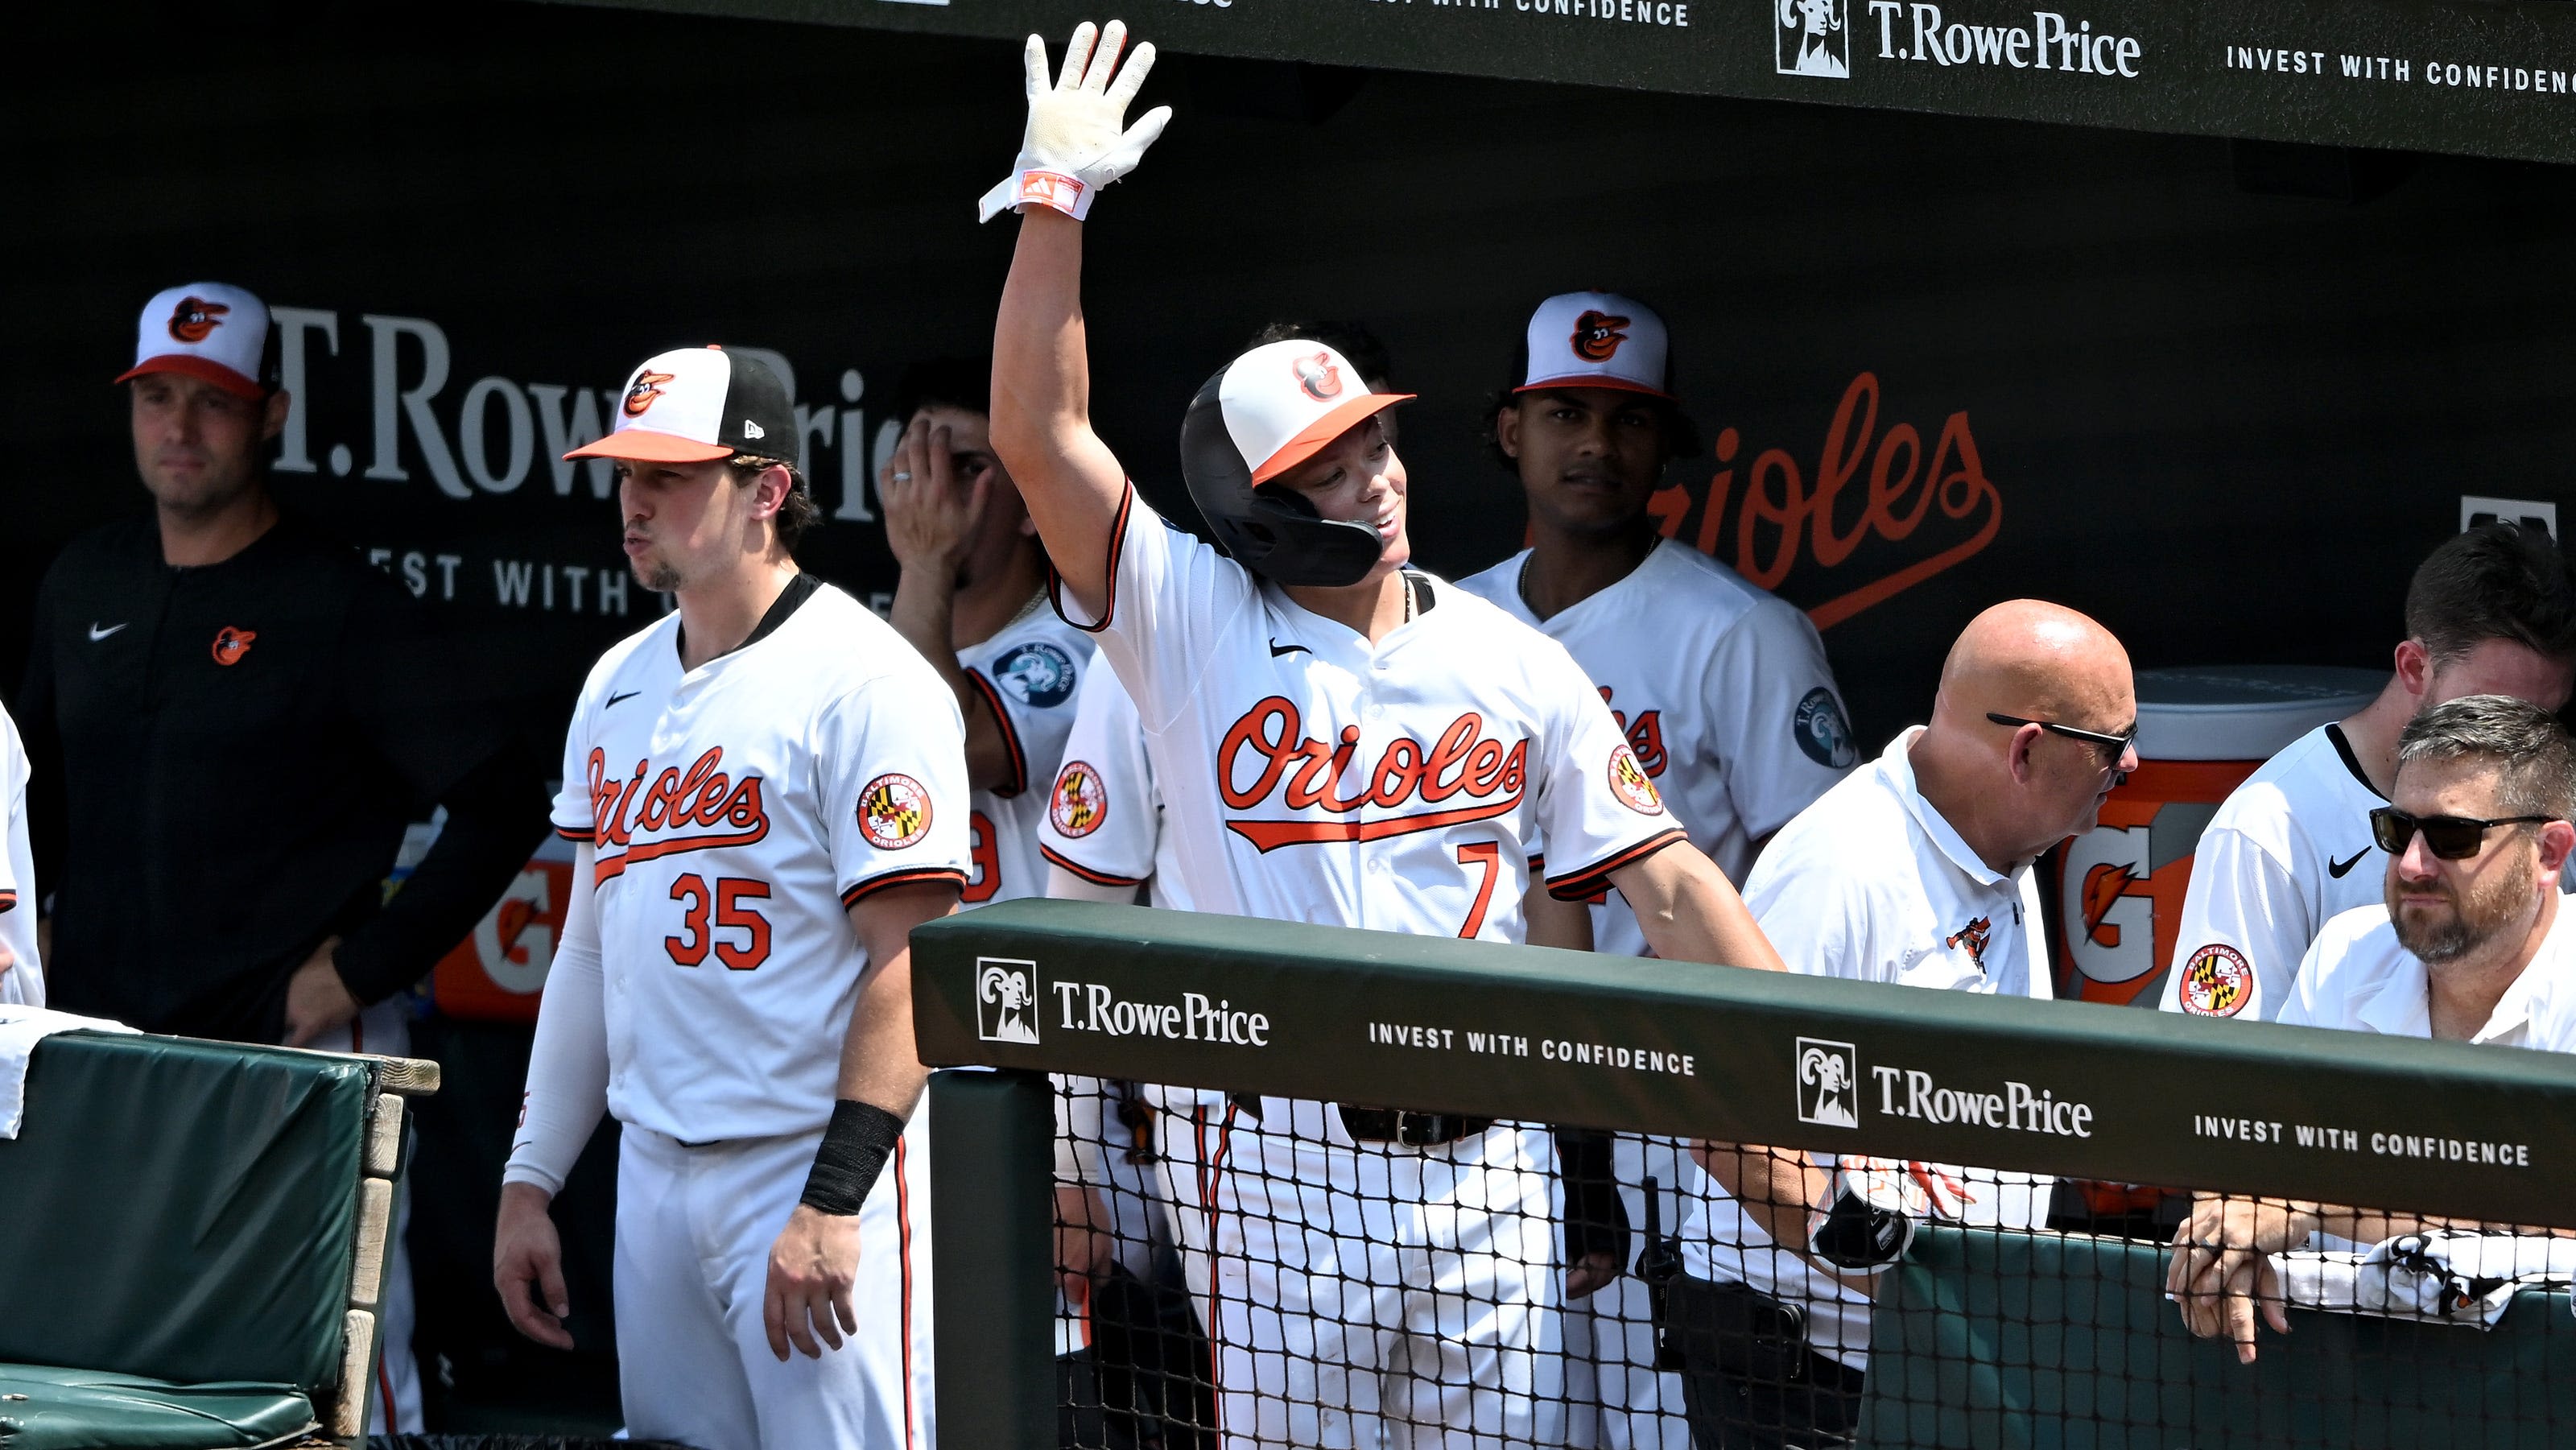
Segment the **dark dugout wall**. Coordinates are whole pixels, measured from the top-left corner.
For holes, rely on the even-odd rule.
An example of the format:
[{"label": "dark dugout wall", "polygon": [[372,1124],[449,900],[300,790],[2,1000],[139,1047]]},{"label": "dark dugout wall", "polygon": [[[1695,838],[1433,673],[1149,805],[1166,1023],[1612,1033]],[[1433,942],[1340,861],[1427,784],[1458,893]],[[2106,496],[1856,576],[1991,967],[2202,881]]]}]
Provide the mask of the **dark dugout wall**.
[{"label": "dark dugout wall", "polygon": [[[1587,285],[1633,291],[1668,315],[1685,392],[1715,451],[1674,469],[1662,506],[1671,528],[1817,611],[1867,744],[1924,713],[1945,644],[1978,607],[2017,593],[2057,598],[2104,618],[2145,665],[2293,661],[2384,665],[2407,570],[2458,523],[2464,493],[2567,503],[2576,418],[2576,176],[2541,164],[2240,149],[2212,140],[1168,56],[1146,92],[1180,114],[1136,176],[1108,193],[1089,232],[1099,424],[1157,505],[1188,518],[1174,478],[1174,424],[1197,383],[1273,317],[1364,318],[1387,339],[1414,404],[1403,423],[1421,559],[1454,576],[1492,563],[1521,539],[1517,485],[1484,455],[1479,416],[1538,297]],[[248,284],[281,309],[300,406],[275,472],[283,495],[377,557],[476,643],[483,681],[550,744],[588,661],[659,607],[624,578],[602,474],[553,457],[593,431],[631,365],[658,348],[713,340],[774,350],[792,366],[824,528],[806,562],[865,597],[891,589],[869,465],[907,360],[983,349],[1013,230],[973,225],[972,200],[1007,167],[1021,126],[1018,55],[1008,44],[489,2],[357,12],[286,4],[49,7],[16,21],[7,311],[22,450],[0,562],[0,679],[16,680],[34,582],[71,533],[140,506],[118,390],[138,306],[158,287],[205,277]],[[453,1072],[446,1168],[486,1194],[518,1085],[505,1062],[485,1091]],[[493,1328],[471,1207],[425,1287]]]}]

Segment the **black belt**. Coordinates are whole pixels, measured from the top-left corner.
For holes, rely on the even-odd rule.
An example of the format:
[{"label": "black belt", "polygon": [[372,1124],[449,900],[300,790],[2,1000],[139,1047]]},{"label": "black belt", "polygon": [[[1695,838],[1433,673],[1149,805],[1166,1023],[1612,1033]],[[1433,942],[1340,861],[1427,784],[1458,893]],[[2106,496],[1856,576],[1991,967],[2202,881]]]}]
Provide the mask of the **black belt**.
[{"label": "black belt", "polygon": [[1348,1133],[1355,1141],[1395,1143],[1415,1147],[1436,1146],[1485,1133],[1494,1123],[1492,1118],[1380,1108],[1367,1108],[1335,1104]]}]

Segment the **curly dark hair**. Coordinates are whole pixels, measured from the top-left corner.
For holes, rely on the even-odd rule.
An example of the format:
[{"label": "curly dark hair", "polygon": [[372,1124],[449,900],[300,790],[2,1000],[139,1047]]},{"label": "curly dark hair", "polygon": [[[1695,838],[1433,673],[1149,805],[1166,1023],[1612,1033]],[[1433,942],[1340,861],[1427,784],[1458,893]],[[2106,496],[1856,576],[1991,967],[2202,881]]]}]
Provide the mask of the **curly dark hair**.
[{"label": "curly dark hair", "polygon": [[749,487],[762,473],[774,467],[787,469],[791,479],[791,487],[779,506],[774,521],[781,542],[792,548],[800,536],[820,521],[821,516],[804,476],[793,461],[737,451],[725,460],[730,477],[736,486]]}]

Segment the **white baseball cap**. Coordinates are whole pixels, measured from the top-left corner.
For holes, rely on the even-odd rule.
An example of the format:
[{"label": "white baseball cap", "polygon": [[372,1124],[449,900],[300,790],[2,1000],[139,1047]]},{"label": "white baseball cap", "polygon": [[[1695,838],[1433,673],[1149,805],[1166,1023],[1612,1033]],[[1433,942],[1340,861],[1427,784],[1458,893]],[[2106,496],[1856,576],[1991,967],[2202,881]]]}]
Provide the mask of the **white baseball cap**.
[{"label": "white baseball cap", "polygon": [[678,463],[714,461],[740,453],[794,460],[799,444],[794,409],[778,376],[761,361],[710,346],[670,350],[649,358],[629,376],[608,435],[564,454],[565,458],[603,457]]},{"label": "white baseball cap", "polygon": [[1370,392],[1357,369],[1335,349],[1310,339],[1291,339],[1259,346],[1241,355],[1227,369],[1219,388],[1223,424],[1258,486],[1303,462],[1337,437],[1387,407],[1412,399],[1414,394]]},{"label": "white baseball cap", "polygon": [[178,373],[196,377],[244,398],[258,399],[264,392],[259,380],[270,327],[270,315],[265,303],[244,288],[220,283],[202,282],[166,289],[154,295],[141,312],[134,365],[114,380],[119,383],[150,373]]},{"label": "white baseball cap", "polygon": [[1590,387],[1629,390],[1669,399],[1668,342],[1664,321],[1650,308],[1630,298],[1604,292],[1577,292],[1548,297],[1533,313],[1527,329],[1527,371],[1519,392],[1555,387]]}]

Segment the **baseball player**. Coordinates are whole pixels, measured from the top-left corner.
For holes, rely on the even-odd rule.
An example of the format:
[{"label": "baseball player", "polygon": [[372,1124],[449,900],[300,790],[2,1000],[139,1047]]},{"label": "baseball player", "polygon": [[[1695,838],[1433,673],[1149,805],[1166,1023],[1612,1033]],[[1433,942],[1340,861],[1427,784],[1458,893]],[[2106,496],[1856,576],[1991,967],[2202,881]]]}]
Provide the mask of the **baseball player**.
[{"label": "baseball player", "polygon": [[[53,1006],[158,1032],[397,1055],[409,1051],[410,988],[489,911],[543,837],[541,770],[495,713],[483,709],[420,607],[383,571],[279,502],[264,474],[266,448],[289,418],[267,306],[243,287],[202,281],[161,291],[142,308],[125,383],[134,461],[152,510],[74,538],[53,561],[42,585],[19,713],[32,765],[33,844],[44,878],[16,912],[50,911],[47,991]],[[383,1297],[371,1426],[420,1429],[410,1257],[400,1246],[408,1187],[397,1200],[396,1247]],[[442,805],[447,823],[396,893],[385,892],[409,824]]]},{"label": "baseball player", "polygon": [[[1490,416],[1496,453],[1517,471],[1528,505],[1532,546],[1459,584],[1564,645],[1609,703],[1637,758],[1679,823],[1732,880],[1743,881],[1763,841],[1842,777],[1857,755],[1820,637],[1803,613],[1690,547],[1662,539],[1646,506],[1671,461],[1697,451],[1695,432],[1671,391],[1667,328],[1651,307],[1615,293],[1577,292],[1546,298],[1530,317],[1515,379]],[[1648,1286],[1604,1256],[1608,1284],[1567,1314],[1570,1395],[1600,1408],[1568,1428],[1573,1445],[1685,1447],[1680,1377],[1658,1372]],[[1614,1171],[1627,1227],[1645,1222],[1645,1179],[1658,1184],[1657,1223],[1677,1225],[1686,1212],[1682,1194],[1702,1180],[1677,1139],[1616,1135]],[[1614,895],[1591,905],[1596,950],[1639,956],[1649,949],[1632,911]]]},{"label": "baseball player", "polygon": [[2281,750],[2227,797],[2199,839],[2177,937],[2178,951],[2159,998],[2163,1010],[2270,1021],[2289,999],[2301,958],[2324,923],[2341,912],[2379,903],[2382,868],[2369,828],[2369,812],[2387,802],[2401,732],[2412,718],[2433,705],[2468,694],[2502,693],[2557,711],[2567,702],[2576,672],[2576,599],[2559,549],[2545,534],[2498,522],[2458,535],[2437,548],[2416,571],[2405,604],[2406,639],[2394,648],[2394,675],[2377,699],[2355,716],[2319,727]]},{"label": "baseball player", "polygon": [[962,721],[932,667],[856,601],[798,571],[787,547],[815,511],[792,467],[760,449],[795,437],[793,410],[776,376],[756,361],[708,347],[659,353],[631,375],[613,433],[573,454],[616,460],[625,549],[640,584],[676,596],[677,610],[611,649],[591,671],[568,731],[556,828],[577,844],[574,893],[541,1013],[496,1233],[495,1280],[514,1325],[542,1343],[568,1345],[558,1242],[546,1208],[605,1109],[621,1121],[615,1303],[624,1407],[632,1433],[720,1450],[907,1447],[932,1443],[926,1142],[909,1013],[909,929],[953,909],[968,866]]},{"label": "baseball player", "polygon": [[1045,786],[1054,780],[1092,649],[1090,637],[1066,624],[1046,606],[1046,563],[1016,486],[988,447],[990,361],[979,359],[917,363],[905,380],[899,408],[909,422],[902,442],[881,471],[879,488],[889,543],[901,569],[889,621],[947,681],[967,723],[972,869],[962,900],[969,906],[1044,894],[1046,877],[1037,830],[1046,813]]},{"label": "baseball player", "polygon": [[[984,212],[1023,211],[996,329],[994,444],[1020,484],[1059,575],[1058,610],[1093,632],[1137,705],[1185,888],[1201,910],[1508,941],[1522,938],[1529,849],[1543,831],[1560,900],[1617,885],[1668,958],[1778,966],[1731,887],[1672,821],[1599,697],[1560,647],[1474,597],[1408,566],[1404,472],[1376,418],[1403,395],[1371,393],[1340,353],[1307,340],[1272,343],[1239,356],[1201,390],[1181,424],[1185,483],[1227,554],[1167,525],[1141,503],[1088,420],[1088,366],[1079,298],[1083,216],[1101,186],[1129,171],[1169,117],[1158,109],[1127,130],[1124,115],[1151,61],[1145,46],[1120,70],[1123,25],[1077,30],[1059,84],[1050,84],[1042,41],[1028,42],[1029,127],[1014,175],[985,198]],[[1231,1107],[1210,1185],[1220,1428],[1230,1445],[1514,1445],[1556,1438],[1554,1387],[1541,1379],[1554,1333],[1549,1155],[1541,1130],[1456,1116],[1267,1098]]]},{"label": "baseball player", "polygon": [[[1784,827],[1749,875],[1744,897],[1795,971],[1936,989],[2046,998],[2052,987],[2032,863],[2055,842],[2093,825],[2103,799],[2137,763],[2132,743],[2137,705],[2126,650],[2096,621],[2056,605],[2020,599],[1985,610],[1964,629],[1946,660],[1929,725],[1902,731],[1875,762],[1852,773]],[[1869,1344],[1868,1278],[1835,1268],[1879,1269],[1893,1260],[1875,1226],[1860,1253],[1812,1233],[1806,1209],[1830,1198],[1802,1173],[1789,1187],[1711,1194],[1682,1232],[1682,1259],[1690,1274],[1667,1289],[1667,1308],[1684,1356],[1687,1409],[1699,1449],[1843,1444],[1856,1427]],[[2049,1182],[1983,1170],[1845,1160],[1843,1179],[1857,1202],[2027,1229],[2045,1220]],[[1806,1120],[1853,1125],[1857,1063],[1822,1053],[1800,1071],[1818,1098],[1800,1106]],[[1708,1167],[1721,1180],[1744,1169],[1714,1150]],[[1876,1190],[1898,1188],[1893,1205]]]},{"label": "baseball player", "polygon": [[[2383,901],[2336,915],[2308,949],[2276,1019],[2289,1024],[2576,1053],[2576,929],[2557,882],[2576,846],[2576,745],[2547,710],[2509,696],[2487,694],[2456,698],[2418,713],[2401,731],[2390,801],[2369,814],[2375,845],[2389,857],[2380,875]],[[2371,1244],[2404,1234],[2446,1229],[2542,1235],[2552,1232],[2309,1203],[2204,1195],[2176,1234],[2167,1285],[2193,1334],[2235,1340],[2241,1363],[2254,1361],[2257,1314],[2277,1332],[2289,1332],[2278,1277],[2265,1256],[2301,1247],[2320,1234],[2348,1244]]]},{"label": "baseball player", "polygon": [[46,998],[36,922],[35,882],[26,811],[29,770],[27,755],[13,718],[0,708],[0,813],[0,887],[0,1004],[44,1007]]}]

